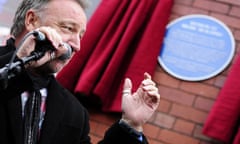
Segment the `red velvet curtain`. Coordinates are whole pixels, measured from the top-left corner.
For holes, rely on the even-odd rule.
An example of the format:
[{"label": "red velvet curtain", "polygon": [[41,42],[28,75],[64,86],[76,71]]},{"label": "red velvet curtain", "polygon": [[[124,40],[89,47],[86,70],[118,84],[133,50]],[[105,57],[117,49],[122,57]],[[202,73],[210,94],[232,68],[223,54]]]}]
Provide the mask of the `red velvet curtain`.
[{"label": "red velvet curtain", "polygon": [[81,41],[82,45],[80,52],[76,53],[70,62],[63,70],[58,73],[57,78],[63,85],[75,94],[82,93],[88,96],[97,96],[101,101],[103,111],[114,112],[121,112],[121,94],[123,81],[125,77],[131,78],[133,82],[133,90],[137,90],[136,89],[143,78],[143,73],[146,72],[153,73],[157,63],[157,57],[159,53],[163,39],[166,25],[170,16],[173,0],[102,0],[98,7],[92,16],[88,23],[86,33]]},{"label": "red velvet curtain", "polygon": [[240,57],[239,54],[236,60],[233,64],[231,68],[228,76],[218,96],[216,101],[213,106],[205,123],[203,129],[203,133],[208,136],[222,141],[228,144],[240,144],[240,130],[239,132],[240,120],[240,77],[239,79],[240,73]]}]

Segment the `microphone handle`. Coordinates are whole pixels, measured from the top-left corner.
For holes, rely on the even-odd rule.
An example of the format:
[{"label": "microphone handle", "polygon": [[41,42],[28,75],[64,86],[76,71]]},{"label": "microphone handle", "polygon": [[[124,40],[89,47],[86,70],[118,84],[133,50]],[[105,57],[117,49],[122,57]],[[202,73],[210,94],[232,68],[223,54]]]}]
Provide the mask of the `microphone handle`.
[{"label": "microphone handle", "polygon": [[[33,34],[35,37],[37,43],[36,44],[36,50],[39,51],[44,51],[44,52],[48,50],[53,50],[54,52],[55,48],[52,45],[50,41],[46,38],[45,34],[39,31],[34,31]],[[73,49],[72,51],[72,49],[70,45],[66,43],[63,43],[63,45],[66,49],[67,47],[67,52],[60,56],[58,59],[63,60],[69,59],[71,57]]]}]

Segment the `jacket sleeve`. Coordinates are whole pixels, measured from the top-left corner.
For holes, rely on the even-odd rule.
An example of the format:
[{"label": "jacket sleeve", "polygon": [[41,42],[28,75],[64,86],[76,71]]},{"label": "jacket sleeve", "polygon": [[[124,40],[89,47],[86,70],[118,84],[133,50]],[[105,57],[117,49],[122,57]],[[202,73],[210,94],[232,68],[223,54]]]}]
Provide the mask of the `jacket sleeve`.
[{"label": "jacket sleeve", "polygon": [[9,63],[11,58],[14,53],[14,49],[12,48],[10,48],[6,46],[2,46],[1,48],[0,46],[0,90],[1,90],[5,87],[6,83],[5,85],[6,81],[6,74],[8,73],[5,73],[7,68],[6,69],[6,64],[8,64]]},{"label": "jacket sleeve", "polygon": [[[6,51],[0,50],[0,68],[4,67],[10,60],[12,56],[14,53],[14,51]],[[0,47],[0,49],[7,49],[4,47]]]},{"label": "jacket sleeve", "polygon": [[11,38],[7,41],[7,45],[5,46],[0,46],[0,68],[1,68],[7,64],[7,62],[8,64],[11,58],[14,53],[14,52],[16,49],[14,45],[14,41],[16,41],[12,38]]},{"label": "jacket sleeve", "polygon": [[97,144],[148,144],[146,137],[142,134],[142,139],[141,141],[139,140],[138,139],[135,134],[134,135],[130,129],[125,127],[120,124],[119,125],[119,121],[115,123],[106,131],[104,138]]}]

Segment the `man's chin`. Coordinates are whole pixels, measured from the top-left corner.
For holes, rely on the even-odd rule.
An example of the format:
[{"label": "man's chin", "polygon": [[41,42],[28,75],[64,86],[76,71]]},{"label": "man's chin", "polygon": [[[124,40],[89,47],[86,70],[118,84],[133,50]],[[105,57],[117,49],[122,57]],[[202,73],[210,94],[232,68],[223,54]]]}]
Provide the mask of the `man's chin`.
[{"label": "man's chin", "polygon": [[41,75],[45,75],[54,74],[60,71],[66,64],[66,62],[58,60],[54,60],[54,61],[49,62],[37,68],[36,71],[38,73]]},{"label": "man's chin", "polygon": [[62,71],[62,69],[68,62],[68,60],[58,60],[58,59],[54,61],[49,65],[52,73],[56,73],[60,71],[61,69]]}]

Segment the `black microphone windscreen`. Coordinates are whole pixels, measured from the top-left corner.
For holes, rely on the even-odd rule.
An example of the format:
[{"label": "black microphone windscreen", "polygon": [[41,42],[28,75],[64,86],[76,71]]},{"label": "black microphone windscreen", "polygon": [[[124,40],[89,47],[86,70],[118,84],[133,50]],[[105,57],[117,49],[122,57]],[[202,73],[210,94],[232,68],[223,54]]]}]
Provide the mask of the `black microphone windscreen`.
[{"label": "black microphone windscreen", "polygon": [[66,53],[60,56],[58,59],[63,60],[69,59],[71,57],[72,53],[72,49],[70,45],[66,43],[63,43],[64,47],[66,47],[68,49]]},{"label": "black microphone windscreen", "polygon": [[38,31],[34,31],[33,34],[35,37],[37,41],[42,41],[46,40],[46,38],[44,34],[42,32]]}]

